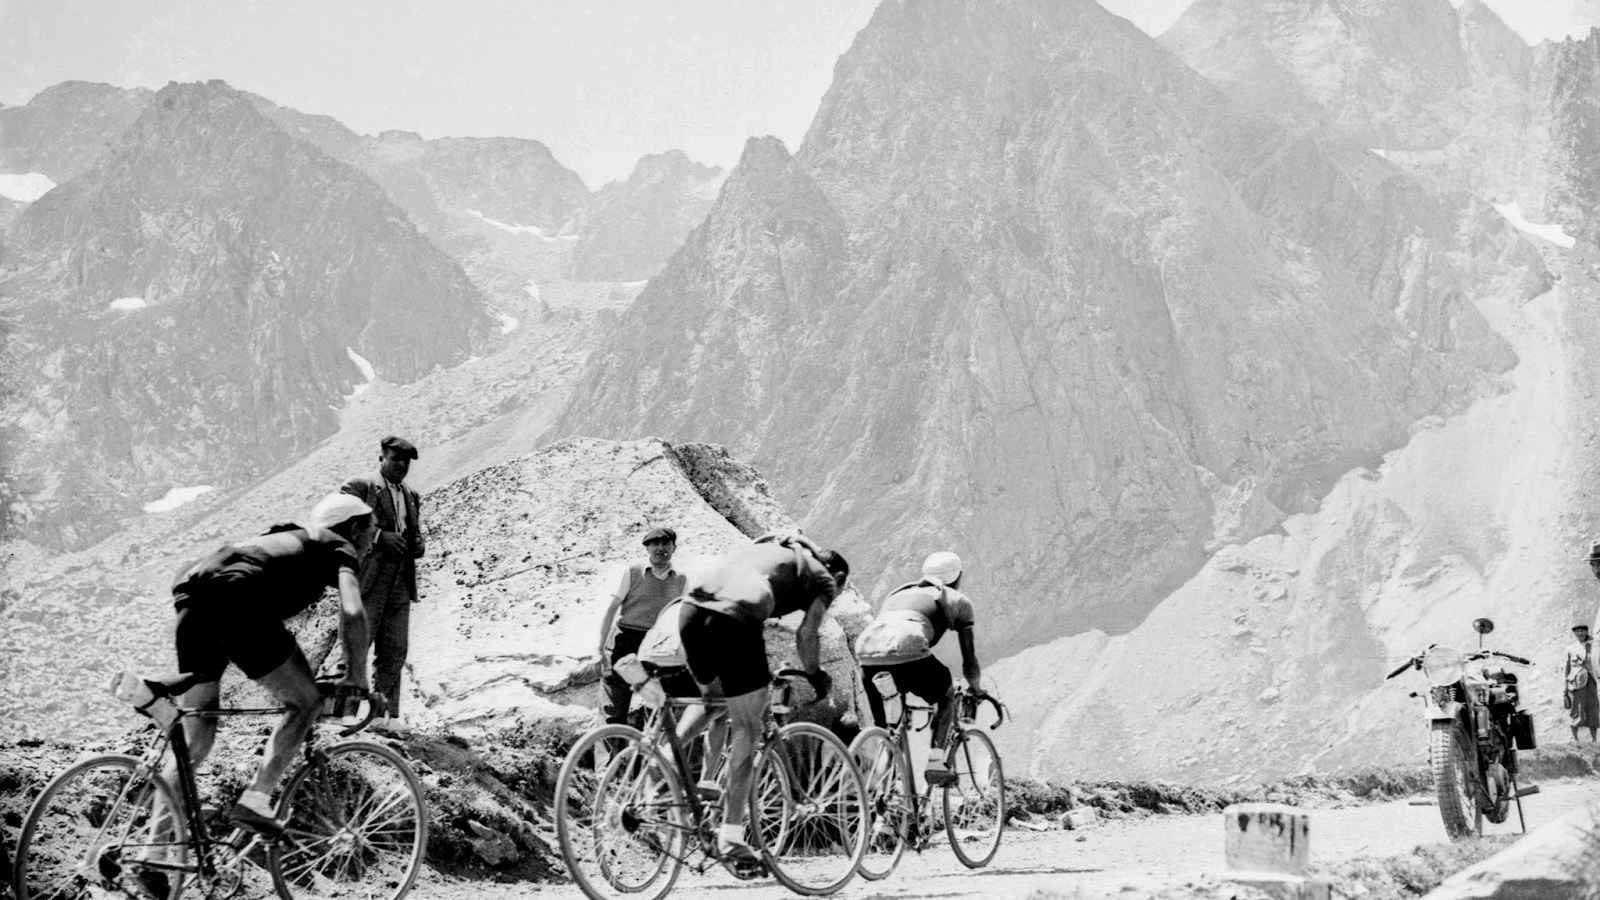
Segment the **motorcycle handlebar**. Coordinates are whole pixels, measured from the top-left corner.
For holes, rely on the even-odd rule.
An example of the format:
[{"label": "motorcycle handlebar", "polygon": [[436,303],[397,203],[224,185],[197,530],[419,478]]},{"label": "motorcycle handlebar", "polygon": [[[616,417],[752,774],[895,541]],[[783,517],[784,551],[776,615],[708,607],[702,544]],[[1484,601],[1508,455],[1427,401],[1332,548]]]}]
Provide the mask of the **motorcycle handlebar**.
[{"label": "motorcycle handlebar", "polygon": [[1417,665],[1417,658],[1412,658],[1390,673],[1386,676],[1385,680],[1390,680],[1394,678]]}]

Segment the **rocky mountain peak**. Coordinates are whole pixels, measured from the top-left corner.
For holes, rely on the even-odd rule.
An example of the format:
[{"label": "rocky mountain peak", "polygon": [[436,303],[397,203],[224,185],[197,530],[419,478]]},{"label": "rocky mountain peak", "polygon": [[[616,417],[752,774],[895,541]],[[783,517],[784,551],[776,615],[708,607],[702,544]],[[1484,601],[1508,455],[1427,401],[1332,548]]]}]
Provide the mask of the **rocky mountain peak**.
[{"label": "rocky mountain peak", "polygon": [[[1336,123],[1356,133],[1370,146],[1400,149],[1420,149],[1444,145],[1457,132],[1456,111],[1449,105],[1457,92],[1472,83],[1472,71],[1460,37],[1461,19],[1448,0],[1389,0],[1382,2],[1335,0],[1309,4],[1292,0],[1198,0],[1161,37],[1161,41],[1202,74],[1223,84],[1248,86],[1263,81],[1263,61],[1292,74],[1304,94],[1327,110]],[[1472,21],[1483,24],[1485,11],[1479,11]],[[1501,35],[1497,29],[1490,36],[1491,47]]]},{"label": "rocky mountain peak", "polygon": [[138,116],[153,95],[146,89],[125,89],[99,83],[68,81],[44,89],[26,104],[0,109],[0,172],[22,173],[39,172],[59,184],[87,170]]},{"label": "rocky mountain peak", "polygon": [[723,169],[697,164],[679,149],[641,157],[626,181],[609,183],[595,195],[586,212],[569,272],[577,280],[637,281],[653,277],[712,206],[725,175]]},{"label": "rocky mountain peak", "polygon": [[1051,633],[1132,627],[1219,544],[1260,533],[1288,511],[1313,507],[1334,476],[1403,442],[1417,416],[1470,401],[1475,383],[1510,364],[1505,347],[1464,298],[1503,278],[1511,293],[1536,287],[1543,267],[1491,211],[1428,193],[1395,169],[1332,136],[1303,134],[1242,110],[1143,33],[1091,2],[884,2],[844,56],[802,147],[792,158],[777,140],[751,141],[713,209],[588,364],[558,432],[624,438],[645,434],[725,443],[763,468],[811,532],[848,549],[866,584],[898,582],[932,548],[960,551],[987,606],[983,652],[1009,652]]},{"label": "rocky mountain peak", "polygon": [[[426,241],[377,185],[360,173],[279,129],[242,93],[215,81],[164,87],[98,164],[27,207],[8,232],[9,254],[0,274],[0,308],[15,326],[5,348],[18,363],[13,395],[0,411],[0,427],[25,427],[31,440],[16,452],[15,465],[39,482],[28,489],[28,533],[51,546],[78,546],[173,486],[228,484],[289,460],[333,432],[342,398],[374,378],[406,382],[467,357],[474,334],[487,328],[484,300],[455,263]],[[73,413],[60,413],[70,396]]]}]

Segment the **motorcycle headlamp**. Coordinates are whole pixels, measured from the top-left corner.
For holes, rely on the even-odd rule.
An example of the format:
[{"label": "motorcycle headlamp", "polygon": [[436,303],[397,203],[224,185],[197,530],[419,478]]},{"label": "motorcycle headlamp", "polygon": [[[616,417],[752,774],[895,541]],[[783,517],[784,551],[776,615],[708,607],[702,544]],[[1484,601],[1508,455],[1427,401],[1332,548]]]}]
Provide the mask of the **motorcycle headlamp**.
[{"label": "motorcycle headlamp", "polygon": [[1427,651],[1422,662],[1422,668],[1431,685],[1440,686],[1453,684],[1461,680],[1464,674],[1464,660],[1459,652],[1445,646],[1436,646]]}]

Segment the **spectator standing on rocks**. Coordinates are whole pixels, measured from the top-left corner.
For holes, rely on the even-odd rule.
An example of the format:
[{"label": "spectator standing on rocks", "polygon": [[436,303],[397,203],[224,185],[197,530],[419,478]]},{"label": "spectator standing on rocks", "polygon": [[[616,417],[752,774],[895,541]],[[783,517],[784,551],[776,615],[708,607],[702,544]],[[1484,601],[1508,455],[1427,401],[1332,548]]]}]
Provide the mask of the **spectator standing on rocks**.
[{"label": "spectator standing on rocks", "polygon": [[600,634],[599,653],[605,698],[603,712],[606,723],[626,723],[632,696],[632,686],[612,668],[615,661],[638,651],[646,635],[657,620],[663,609],[684,595],[687,579],[673,568],[672,561],[676,548],[676,533],[671,527],[657,527],[649,530],[642,539],[647,559],[630,565],[623,573],[621,581],[603,618]]},{"label": "spectator standing on rocks", "polygon": [[360,499],[373,509],[378,534],[371,552],[362,562],[359,575],[361,597],[365,606],[374,650],[372,688],[386,697],[390,714],[374,723],[376,727],[392,729],[399,727],[401,679],[408,652],[410,608],[418,599],[415,561],[424,555],[425,547],[420,518],[420,496],[404,482],[412,462],[418,458],[418,451],[409,441],[392,435],[381,439],[378,472],[349,480],[340,491]]},{"label": "spectator standing on rocks", "polygon": [[1566,649],[1565,670],[1565,700],[1574,742],[1578,742],[1580,729],[1589,729],[1591,742],[1595,742],[1600,731],[1600,689],[1596,683],[1596,660],[1589,626],[1581,624],[1572,628],[1576,640]]}]

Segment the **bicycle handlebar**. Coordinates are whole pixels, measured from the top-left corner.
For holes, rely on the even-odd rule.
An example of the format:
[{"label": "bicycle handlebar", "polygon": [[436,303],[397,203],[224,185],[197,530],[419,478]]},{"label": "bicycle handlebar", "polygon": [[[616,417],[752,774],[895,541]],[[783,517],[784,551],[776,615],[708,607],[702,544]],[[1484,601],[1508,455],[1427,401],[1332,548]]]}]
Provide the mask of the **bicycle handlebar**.
[{"label": "bicycle handlebar", "polygon": [[382,715],[387,713],[388,707],[386,699],[382,693],[376,691],[353,688],[339,688],[338,692],[365,698],[368,702],[368,709],[364,718],[357,722],[340,729],[339,737],[348,737],[364,729],[375,719]]},{"label": "bicycle handlebar", "polygon": [[972,701],[975,716],[977,705],[986,703],[993,709],[996,715],[996,721],[988,728],[992,731],[996,730],[1002,725],[1007,716],[1007,710],[1003,703],[996,698],[986,693],[974,693],[967,694],[967,699]]}]

